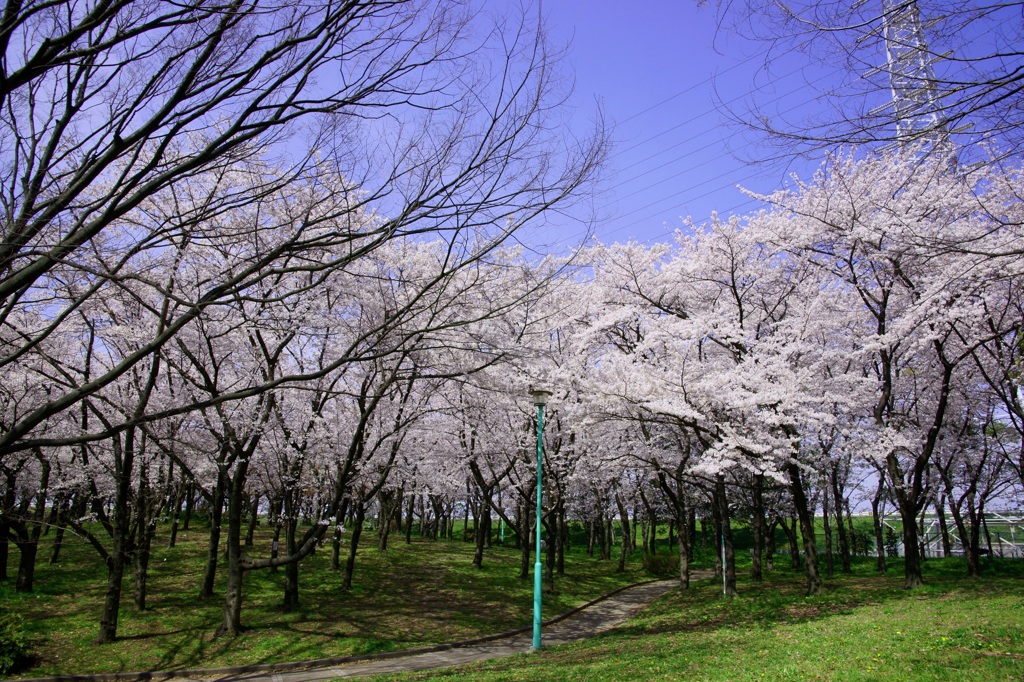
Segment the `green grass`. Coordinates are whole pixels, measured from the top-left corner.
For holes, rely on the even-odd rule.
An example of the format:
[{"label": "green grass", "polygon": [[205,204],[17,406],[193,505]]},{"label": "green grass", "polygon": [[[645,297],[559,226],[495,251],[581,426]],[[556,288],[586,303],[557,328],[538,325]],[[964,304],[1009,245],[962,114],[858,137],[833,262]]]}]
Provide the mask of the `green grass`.
[{"label": "green grass", "polygon": [[[215,599],[203,604],[197,597],[204,567],[207,531],[196,528],[178,536],[178,547],[166,549],[166,537],[158,533],[151,564],[148,609],[138,613],[132,606],[132,576],[126,575],[117,642],[101,646],[91,644],[97,633],[107,573],[94,551],[83,542],[69,537],[59,565],[48,566],[49,542],[41,547],[33,595],[13,592],[18,553],[12,545],[8,582],[0,583],[0,611],[18,612],[25,621],[36,663],[17,676],[30,677],[49,675],[208,667],[301,660],[392,650],[469,638],[530,625],[532,614],[532,580],[518,579],[519,551],[498,545],[486,551],[483,569],[472,568],[472,544],[415,540],[409,547],[393,535],[389,552],[377,552],[375,533],[366,534],[357,558],[353,590],[341,592],[341,574],[330,570],[330,550],[326,546],[300,565],[300,608],[291,612],[280,611],[285,573],[262,570],[246,575],[242,621],[247,630],[235,639],[213,637],[221,616],[223,572]],[[556,577],[555,593],[545,597],[545,615],[554,615],[625,584],[649,578],[636,557],[625,574],[614,574],[616,562],[597,562],[579,550],[567,556],[566,577]],[[250,551],[259,556],[269,552],[270,536],[264,533]]]},{"label": "green grass", "polygon": [[699,581],[686,595],[674,591],[651,606],[627,626],[594,639],[531,654],[451,670],[403,676],[399,679],[522,680],[633,680],[1024,680],[1024,564],[991,561],[987,577],[973,581],[963,578],[966,572],[961,560],[931,560],[926,563],[926,586],[915,591],[902,590],[902,567],[896,564],[885,578],[872,575],[869,562],[859,562],[855,574],[828,581],[824,595],[804,597],[801,576],[781,569],[759,586],[742,579],[738,598],[722,599],[717,581]]}]

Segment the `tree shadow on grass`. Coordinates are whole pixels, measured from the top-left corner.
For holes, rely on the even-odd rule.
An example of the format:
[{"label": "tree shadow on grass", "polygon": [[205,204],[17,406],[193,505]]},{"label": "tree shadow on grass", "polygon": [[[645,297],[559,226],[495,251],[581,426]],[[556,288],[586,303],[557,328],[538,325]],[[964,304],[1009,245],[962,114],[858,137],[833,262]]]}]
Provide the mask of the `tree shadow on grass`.
[{"label": "tree shadow on grass", "polygon": [[738,597],[722,598],[719,585],[715,579],[697,581],[688,592],[673,591],[663,597],[630,623],[615,629],[618,635],[650,635],[714,630],[725,627],[769,629],[778,625],[802,623],[851,612],[857,608],[912,599],[945,599],[962,590],[974,591],[1005,590],[1005,586],[991,584],[984,580],[972,581],[960,576],[954,579],[946,577],[947,571],[936,571],[923,587],[913,590],[903,589],[903,577],[892,570],[887,576],[867,575],[848,575],[826,580],[821,595],[805,596],[805,586],[799,574],[776,574],[760,584],[741,580]]}]

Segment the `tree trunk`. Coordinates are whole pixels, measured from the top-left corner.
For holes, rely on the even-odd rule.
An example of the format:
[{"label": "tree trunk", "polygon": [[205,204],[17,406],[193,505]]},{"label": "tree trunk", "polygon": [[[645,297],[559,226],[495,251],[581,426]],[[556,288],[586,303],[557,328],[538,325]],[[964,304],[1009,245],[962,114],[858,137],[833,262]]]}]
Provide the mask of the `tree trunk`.
[{"label": "tree trunk", "polygon": [[712,495],[712,515],[714,539],[711,544],[715,558],[714,567],[714,577],[720,581],[723,576],[724,564],[723,537],[723,533],[720,510],[720,504],[716,494]]},{"label": "tree trunk", "polygon": [[[291,561],[284,566],[285,580],[282,608],[286,613],[292,611],[299,607],[299,561]],[[297,552],[296,539],[297,517],[289,513],[284,525],[285,537],[286,557],[294,556]]]},{"label": "tree trunk", "polygon": [[19,550],[19,563],[15,591],[21,593],[32,593],[34,589],[34,572],[38,548],[38,541],[29,540],[25,541],[16,540],[15,543]]},{"label": "tree trunk", "polygon": [[616,492],[615,501],[620,515],[621,533],[622,537],[621,541],[620,556],[616,572],[621,573],[625,572],[625,568],[626,556],[630,549],[630,525],[627,511],[623,503],[620,495]]},{"label": "tree trunk", "polygon": [[557,514],[559,535],[556,550],[556,573],[561,576],[565,576],[565,553],[569,543],[569,532],[565,505],[560,497],[556,510]]},{"label": "tree trunk", "polygon": [[124,543],[115,538],[107,564],[108,571],[107,580],[107,586],[104,599],[104,604],[100,622],[100,631],[95,641],[96,645],[113,642],[116,638],[121,594],[125,561]]},{"label": "tree trunk", "polygon": [[723,567],[724,575],[723,588],[725,596],[734,596],[738,594],[736,584],[735,555],[731,530],[731,518],[725,484],[724,476],[720,474],[716,478],[715,495],[719,510],[722,537]]},{"label": "tree trunk", "polygon": [[923,576],[919,542],[919,536],[917,524],[917,504],[910,496],[899,496],[905,498],[897,502],[903,526],[904,572],[904,589],[911,589],[921,586],[923,582]]},{"label": "tree trunk", "polygon": [[689,590],[689,568],[691,548],[689,546],[691,539],[688,529],[690,514],[687,508],[685,494],[680,474],[678,472],[673,476],[674,486],[670,485],[665,474],[659,473],[658,480],[667,498],[671,502],[675,517],[675,525],[678,529],[677,541],[678,545],[680,590]]},{"label": "tree trunk", "polygon": [[614,532],[613,517],[610,509],[604,520],[604,531],[603,535],[604,545],[602,558],[606,560],[611,560],[612,550],[614,543]]},{"label": "tree trunk", "polygon": [[829,504],[830,490],[827,483],[823,488],[823,506],[822,511],[823,529],[825,544],[826,570],[826,576],[830,578],[834,577],[834,562],[832,554],[832,530],[830,517]]},{"label": "tree trunk", "polygon": [[256,492],[250,502],[250,517],[245,540],[245,547],[252,547],[254,542],[254,534],[259,522],[259,504],[261,497],[260,493]]},{"label": "tree trunk", "polygon": [[876,564],[877,572],[882,575],[886,574],[887,568],[885,554],[885,549],[882,520],[880,510],[881,499],[885,484],[884,472],[879,472],[878,484],[871,503],[872,509],[873,526],[875,538],[877,559]]},{"label": "tree trunk", "polygon": [[13,509],[16,498],[16,480],[13,473],[4,468],[4,487],[2,501],[0,505],[0,580],[6,581],[9,577],[8,572],[8,564],[10,552],[9,530],[10,526],[8,516],[9,510]]},{"label": "tree trunk", "polygon": [[474,554],[472,565],[477,568],[481,568],[483,560],[485,548],[487,547],[491,533],[490,500],[492,493],[491,489],[480,489],[479,494],[479,509],[476,513],[475,517],[474,538],[475,545]]},{"label": "tree trunk", "polygon": [[763,578],[762,571],[762,553],[765,537],[765,527],[763,495],[764,474],[757,474],[754,478],[754,482],[752,494],[753,510],[753,537],[754,543],[752,557],[751,577],[754,582],[761,582]]},{"label": "tree trunk", "polygon": [[696,542],[696,528],[697,524],[696,519],[696,510],[693,508],[689,508],[687,525],[689,538],[687,545],[687,553],[688,561],[692,563],[694,560],[694,553]]},{"label": "tree trunk", "polygon": [[803,541],[805,571],[807,583],[806,595],[820,594],[821,589],[821,582],[818,570],[814,528],[814,521],[808,506],[808,502],[802,482],[799,466],[795,462],[791,462],[785,467],[790,478],[791,491],[795,508],[800,524],[800,529]]},{"label": "tree trunk", "polygon": [[125,565],[132,550],[132,540],[130,532],[131,498],[131,481],[133,474],[135,447],[135,428],[128,428],[123,435],[114,436],[114,461],[115,496],[112,509],[112,548],[107,559],[108,577],[103,609],[100,621],[100,630],[95,642],[99,644],[113,642],[116,638]]},{"label": "tree trunk", "polygon": [[352,523],[351,534],[348,556],[346,561],[344,574],[341,589],[348,592],[351,589],[354,571],[354,567],[360,538],[362,532],[365,515],[365,501],[360,497],[353,501],[353,508],[354,514]]},{"label": "tree trunk", "polygon": [[[248,460],[239,457],[234,474],[229,483],[226,549],[227,554],[225,600],[223,610],[223,618],[216,634],[220,636],[235,637],[241,634],[243,630],[241,622],[242,590],[244,579],[244,572],[242,568],[242,533],[244,498],[244,482],[247,474]],[[221,505],[215,499],[214,508]]]},{"label": "tree trunk", "polygon": [[186,485],[185,490],[185,508],[180,530],[183,531],[188,531],[190,527],[190,523],[195,503],[195,486],[194,482],[190,480]]},{"label": "tree trunk", "polygon": [[62,548],[64,536],[66,528],[66,520],[69,513],[75,500],[73,496],[62,496],[54,505],[56,512],[56,529],[49,564],[54,565],[58,563]]},{"label": "tree trunk", "polygon": [[[213,597],[216,572],[219,553],[219,549],[223,511],[223,499],[227,474],[222,467],[218,467],[218,475],[210,506],[210,532],[206,566],[200,594],[200,600],[205,601]],[[190,515],[186,512],[186,521],[183,525],[183,529],[188,526],[187,521]]]},{"label": "tree trunk", "polygon": [[136,533],[134,558],[135,562],[135,574],[133,599],[135,607],[139,612],[146,609],[148,570],[152,541],[156,528],[156,521],[153,517],[157,510],[152,499],[152,490],[149,483],[147,466],[143,464],[140,468],[140,481],[135,503],[136,511],[135,529]]},{"label": "tree trunk", "polygon": [[414,514],[416,499],[416,495],[411,493],[408,497],[405,530],[405,544],[411,545],[412,530],[414,521]]},{"label": "tree trunk", "polygon": [[520,542],[520,564],[519,579],[530,579],[530,569],[531,565],[530,561],[531,549],[531,542]]},{"label": "tree trunk", "polygon": [[135,587],[133,596],[135,607],[138,611],[144,611],[147,607],[146,603],[148,591],[148,569],[151,553],[152,542],[156,529],[156,520],[139,520],[140,529],[135,556]]},{"label": "tree trunk", "polygon": [[938,521],[943,554],[943,557],[948,558],[952,555],[952,549],[948,526],[945,514],[945,494],[941,494],[935,498],[935,508]]},{"label": "tree trunk", "polygon": [[838,542],[841,561],[841,569],[844,574],[852,573],[851,549],[843,512],[844,506],[844,498],[839,481],[838,467],[832,466],[829,477],[833,498],[834,515],[836,520],[836,530],[838,537]]},{"label": "tree trunk", "polygon": [[545,555],[544,575],[545,581],[544,591],[549,594],[554,594],[554,577],[555,549],[557,530],[555,527],[556,523],[553,515],[549,515],[549,518],[544,521],[542,525],[547,530],[547,542],[543,544]]},{"label": "tree trunk", "polygon": [[39,487],[36,493],[35,506],[31,519],[27,523],[19,524],[17,545],[20,551],[19,567],[16,583],[16,592],[29,593],[33,592],[34,586],[34,574],[39,543],[42,533],[46,511],[46,500],[51,467],[48,461],[40,455],[40,461],[41,465]]},{"label": "tree trunk", "polygon": [[171,548],[175,547],[182,511],[182,505],[184,500],[186,484],[183,479],[175,489],[170,511],[171,519],[171,523],[169,531],[168,547]]}]

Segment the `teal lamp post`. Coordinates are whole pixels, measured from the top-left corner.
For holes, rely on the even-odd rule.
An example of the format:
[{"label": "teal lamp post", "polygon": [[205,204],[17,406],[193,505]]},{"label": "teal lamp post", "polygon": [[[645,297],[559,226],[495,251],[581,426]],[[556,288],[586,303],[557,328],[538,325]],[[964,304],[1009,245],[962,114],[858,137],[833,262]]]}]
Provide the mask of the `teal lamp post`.
[{"label": "teal lamp post", "polygon": [[537,409],[537,454],[536,459],[537,467],[536,516],[535,539],[534,591],[533,640],[532,647],[535,651],[541,648],[542,598],[541,530],[542,506],[542,457],[543,435],[543,418],[544,406],[553,393],[545,389],[531,387],[529,392]]}]

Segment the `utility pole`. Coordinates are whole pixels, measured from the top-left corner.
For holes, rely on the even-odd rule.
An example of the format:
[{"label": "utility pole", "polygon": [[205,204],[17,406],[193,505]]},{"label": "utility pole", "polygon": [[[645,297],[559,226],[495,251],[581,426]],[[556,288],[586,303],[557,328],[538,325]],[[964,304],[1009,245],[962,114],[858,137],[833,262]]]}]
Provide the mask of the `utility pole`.
[{"label": "utility pole", "polygon": [[939,57],[929,51],[925,37],[925,29],[916,0],[882,0],[883,16],[883,32],[892,97],[891,104],[895,118],[897,143],[902,149],[912,144],[924,143],[926,153],[936,152],[949,155],[952,165],[956,163],[947,120],[936,86],[934,64]]}]

